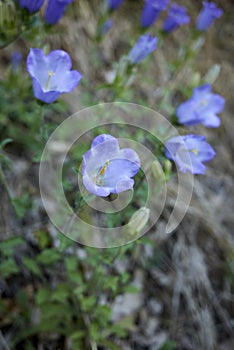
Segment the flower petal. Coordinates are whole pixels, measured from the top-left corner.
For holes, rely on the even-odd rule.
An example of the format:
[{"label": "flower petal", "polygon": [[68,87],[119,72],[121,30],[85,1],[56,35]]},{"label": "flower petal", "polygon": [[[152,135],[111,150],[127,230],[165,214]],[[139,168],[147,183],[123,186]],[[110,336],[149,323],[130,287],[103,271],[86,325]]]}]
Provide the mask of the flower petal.
[{"label": "flower petal", "polygon": [[106,134],[102,134],[94,138],[93,142],[92,140],[91,148],[92,148],[101,143],[111,140],[116,140],[117,144],[118,143],[117,139],[114,137],[110,135]]},{"label": "flower petal", "polygon": [[116,184],[123,178],[130,178],[134,176],[139,170],[139,165],[126,159],[112,159],[106,168],[106,170],[102,178],[102,179],[104,186],[108,187],[115,188]]},{"label": "flower petal", "polygon": [[95,175],[100,167],[104,166],[105,163],[116,157],[119,151],[119,147],[117,139],[112,139],[114,140],[111,140],[100,143],[93,147],[83,155],[83,159],[85,163],[85,169],[89,175],[90,174]]},{"label": "flower petal", "polygon": [[92,193],[96,195],[105,197],[109,195],[110,193],[110,189],[108,188],[97,186],[87,174],[83,176],[83,183],[86,189],[91,193]]},{"label": "flower petal", "polygon": [[40,84],[39,83],[36,79],[33,79],[33,89],[35,97],[40,100],[46,103],[51,103],[55,101],[61,94],[60,92],[56,91],[52,91],[44,92],[41,88]]}]

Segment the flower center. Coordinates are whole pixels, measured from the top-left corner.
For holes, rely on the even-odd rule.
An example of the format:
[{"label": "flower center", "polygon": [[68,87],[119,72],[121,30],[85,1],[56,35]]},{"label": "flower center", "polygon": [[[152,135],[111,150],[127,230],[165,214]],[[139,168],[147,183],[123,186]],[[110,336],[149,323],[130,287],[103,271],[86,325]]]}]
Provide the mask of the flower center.
[{"label": "flower center", "polygon": [[107,167],[111,162],[108,160],[107,160],[102,167],[100,167],[96,176],[96,184],[100,186],[103,185],[103,177],[106,171]]},{"label": "flower center", "polygon": [[197,149],[193,149],[189,151],[193,153],[196,155],[198,154],[198,150]]},{"label": "flower center", "polygon": [[202,100],[201,103],[202,106],[206,106],[207,105],[207,101],[206,100]]},{"label": "flower center", "polygon": [[45,88],[47,91],[49,89],[49,85],[51,80],[51,77],[54,76],[55,73],[52,71],[48,71],[48,77]]}]

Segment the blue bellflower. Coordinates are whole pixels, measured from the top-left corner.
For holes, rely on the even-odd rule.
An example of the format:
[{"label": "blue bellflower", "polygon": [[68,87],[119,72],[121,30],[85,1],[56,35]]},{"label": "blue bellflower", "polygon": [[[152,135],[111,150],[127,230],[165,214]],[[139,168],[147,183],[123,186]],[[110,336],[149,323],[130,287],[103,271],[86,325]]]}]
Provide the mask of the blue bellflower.
[{"label": "blue bellflower", "polygon": [[121,3],[122,5],[123,0],[107,0],[107,4],[109,9],[111,10],[115,10],[120,7]]},{"label": "blue bellflower", "polygon": [[11,58],[10,65],[13,71],[15,72],[19,69],[22,62],[22,59],[23,57],[21,53],[17,51],[16,51],[12,53]]},{"label": "blue bellflower", "polygon": [[207,127],[219,127],[220,123],[220,119],[216,114],[221,112],[223,110],[225,103],[225,99],[219,95],[211,92],[211,84],[206,84],[196,88],[193,91],[192,97],[182,104],[177,108],[176,113],[179,123],[185,125],[190,126],[198,124],[202,124]]},{"label": "blue bellflower", "polygon": [[163,26],[163,30],[166,32],[171,32],[176,29],[181,25],[187,24],[190,22],[190,18],[188,15],[185,7],[177,5],[176,3],[173,3],[168,13],[168,17],[165,20]]},{"label": "blue bellflower", "polygon": [[47,23],[53,25],[57,24],[63,15],[68,4],[69,4],[74,0],[49,0],[48,3],[45,13],[45,19]]},{"label": "blue bellflower", "polygon": [[141,26],[145,28],[150,26],[155,22],[159,15],[161,11],[165,10],[166,9],[169,2],[169,0],[145,0],[145,3],[142,11],[141,18]]},{"label": "blue bellflower", "polygon": [[107,134],[103,134],[96,137],[93,141],[90,149],[83,155],[82,172],[84,186],[89,192],[99,196],[105,197],[112,193],[119,193],[133,188],[134,182],[132,178],[140,170],[140,161],[138,156],[135,151],[129,148],[120,149],[119,147],[118,140],[112,136]]},{"label": "blue bellflower", "polygon": [[139,63],[153,51],[155,50],[157,45],[158,39],[157,37],[153,37],[149,34],[147,34],[140,36],[140,37],[134,46],[129,53],[128,57],[129,57],[130,62],[133,64],[137,64]]},{"label": "blue bellflower", "polygon": [[216,154],[214,150],[205,140],[205,136],[195,135],[187,135],[183,136],[175,136],[168,140],[165,144],[165,153],[166,157],[174,161],[182,173],[190,172],[193,174],[204,174],[206,169],[205,165],[202,163],[212,159]]},{"label": "blue bellflower", "polygon": [[33,88],[35,97],[40,100],[46,103],[51,103],[55,101],[62,93],[67,93],[72,91],[76,87],[80,80],[82,76],[79,72],[75,70],[71,70],[72,64],[71,60],[68,54],[64,51],[60,50],[56,50],[51,52],[46,56],[41,49],[36,48],[34,49],[30,49],[30,52],[27,58],[27,69],[32,79],[33,83]]},{"label": "blue bellflower", "polygon": [[204,31],[208,29],[213,23],[215,20],[216,19],[222,16],[223,12],[223,10],[217,7],[217,6],[215,3],[206,1],[203,1],[203,7],[198,16],[196,23],[196,28],[199,30]]},{"label": "blue bellflower", "polygon": [[113,25],[113,21],[109,19],[99,28],[99,34],[102,35],[106,34],[111,28]]},{"label": "blue bellflower", "polygon": [[30,13],[32,13],[38,11],[42,6],[45,0],[18,0],[19,4],[21,8],[27,8]]}]

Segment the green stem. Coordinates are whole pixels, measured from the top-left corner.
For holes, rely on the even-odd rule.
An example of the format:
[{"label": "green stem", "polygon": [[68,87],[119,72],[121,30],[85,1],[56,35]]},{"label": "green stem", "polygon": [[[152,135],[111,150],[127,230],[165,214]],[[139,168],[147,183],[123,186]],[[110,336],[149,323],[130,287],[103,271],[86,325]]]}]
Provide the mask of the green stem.
[{"label": "green stem", "polygon": [[47,137],[46,136],[45,119],[44,120],[45,115],[44,104],[41,104],[40,111],[39,113],[41,117],[41,122],[40,133],[40,137],[42,142],[46,141]]},{"label": "green stem", "polygon": [[6,178],[2,169],[1,164],[0,167],[0,181],[1,181],[6,192],[9,199],[9,201],[17,217],[18,217],[17,212],[14,205],[13,197],[11,193],[11,191],[7,183]]}]

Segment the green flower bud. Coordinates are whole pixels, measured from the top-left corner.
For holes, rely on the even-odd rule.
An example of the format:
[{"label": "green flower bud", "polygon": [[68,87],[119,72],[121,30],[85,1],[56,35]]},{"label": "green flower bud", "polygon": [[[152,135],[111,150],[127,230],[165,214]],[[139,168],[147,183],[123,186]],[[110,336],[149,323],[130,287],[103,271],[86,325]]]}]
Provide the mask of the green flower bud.
[{"label": "green flower bud", "polygon": [[127,230],[128,233],[132,235],[139,234],[148,222],[150,213],[150,209],[146,208],[147,207],[142,207],[133,214],[129,222],[126,226]]}]

